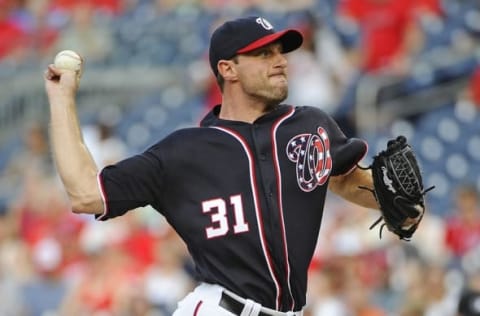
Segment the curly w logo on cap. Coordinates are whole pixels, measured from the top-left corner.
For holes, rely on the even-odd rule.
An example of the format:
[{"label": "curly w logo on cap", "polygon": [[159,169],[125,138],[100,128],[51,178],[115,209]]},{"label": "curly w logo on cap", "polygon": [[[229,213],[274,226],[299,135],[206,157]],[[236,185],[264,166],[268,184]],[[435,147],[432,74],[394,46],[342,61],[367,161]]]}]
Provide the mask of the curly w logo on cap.
[{"label": "curly w logo on cap", "polygon": [[256,22],[261,25],[267,30],[269,30],[273,29],[273,27],[271,23],[267,20],[263,18],[260,17],[256,19]]}]

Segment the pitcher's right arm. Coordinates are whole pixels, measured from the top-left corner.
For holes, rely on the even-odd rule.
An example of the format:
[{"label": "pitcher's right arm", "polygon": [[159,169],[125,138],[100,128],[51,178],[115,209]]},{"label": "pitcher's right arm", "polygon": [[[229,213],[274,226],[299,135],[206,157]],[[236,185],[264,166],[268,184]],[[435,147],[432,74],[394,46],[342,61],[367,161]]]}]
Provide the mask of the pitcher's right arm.
[{"label": "pitcher's right arm", "polygon": [[59,174],[71,203],[73,212],[79,213],[102,214],[104,209],[104,204],[97,179],[98,169],[89,151],[84,142],[77,114],[75,98],[79,83],[75,71],[55,68],[53,65],[49,65],[45,73],[45,87],[50,107],[50,138],[54,160]]}]

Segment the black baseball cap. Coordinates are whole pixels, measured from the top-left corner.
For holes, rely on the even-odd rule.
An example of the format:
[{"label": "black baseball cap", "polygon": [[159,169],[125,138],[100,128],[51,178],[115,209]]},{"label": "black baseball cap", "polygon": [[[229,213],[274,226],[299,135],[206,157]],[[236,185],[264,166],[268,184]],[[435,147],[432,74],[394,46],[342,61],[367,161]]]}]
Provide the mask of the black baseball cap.
[{"label": "black baseball cap", "polygon": [[213,72],[217,77],[218,73],[217,65],[220,60],[227,60],[233,58],[236,54],[246,53],[271,43],[278,41],[282,44],[283,49],[283,53],[288,53],[300,47],[303,41],[303,37],[301,33],[294,29],[288,29],[276,32],[272,24],[264,18],[255,16],[241,18],[225,22],[214,31],[210,39],[209,60]]}]

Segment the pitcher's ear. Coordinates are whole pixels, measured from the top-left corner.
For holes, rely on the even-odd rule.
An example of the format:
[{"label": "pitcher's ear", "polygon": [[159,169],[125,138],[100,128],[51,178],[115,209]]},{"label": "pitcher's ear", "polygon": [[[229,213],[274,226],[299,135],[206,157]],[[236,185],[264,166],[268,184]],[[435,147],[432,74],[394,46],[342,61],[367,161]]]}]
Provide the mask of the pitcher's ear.
[{"label": "pitcher's ear", "polygon": [[220,60],[217,65],[219,74],[226,80],[231,80],[236,78],[237,74],[234,61],[230,60]]}]

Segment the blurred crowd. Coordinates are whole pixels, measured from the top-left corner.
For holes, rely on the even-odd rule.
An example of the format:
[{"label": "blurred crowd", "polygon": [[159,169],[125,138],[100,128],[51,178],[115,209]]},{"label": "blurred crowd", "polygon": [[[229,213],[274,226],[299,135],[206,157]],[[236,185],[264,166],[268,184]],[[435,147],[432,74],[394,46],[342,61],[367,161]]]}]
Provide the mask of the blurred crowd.
[{"label": "blurred crowd", "polygon": [[[0,206],[0,316],[52,316],[56,315],[89,316],[170,316],[178,301],[195,286],[194,268],[182,241],[155,210],[148,208],[135,210],[122,217],[102,223],[95,222],[93,217],[73,214],[57,177],[49,150],[46,125],[36,122],[26,122],[21,145],[1,170],[0,189],[4,198]],[[56,51],[67,48],[81,52],[90,63],[111,64],[120,53],[115,32],[130,36],[132,41],[142,41],[134,33],[112,28],[116,21],[161,16],[167,12],[189,12],[188,8],[194,7],[210,14],[209,26],[213,27],[228,16],[259,12],[302,12],[290,16],[284,25],[300,28],[305,38],[304,46],[289,56],[291,90],[288,103],[317,105],[335,117],[349,134],[358,134],[351,116],[355,102],[352,89],[364,73],[386,75],[396,78],[410,75],[417,60],[421,57],[428,40],[424,25],[438,25],[445,17],[445,5],[466,5],[467,0],[325,0],[321,1],[245,0],[226,1],[215,0],[0,0],[0,65],[18,67],[49,62]],[[310,269],[309,290],[305,316],[462,316],[480,315],[480,193],[476,183],[465,182],[451,191],[454,203],[440,213],[427,212],[418,231],[410,242],[400,241],[386,231],[380,239],[377,229],[368,230],[379,214],[375,211],[360,208],[329,195],[317,247]],[[128,144],[115,133],[115,128],[107,121],[99,120],[84,127],[84,137],[99,167],[118,161],[129,153]],[[206,64],[204,42],[203,51],[186,71],[203,95],[205,111],[219,101],[219,92]],[[471,71],[468,82],[455,98],[460,105],[477,113],[480,103],[480,71]],[[466,32],[457,36],[453,50],[456,55],[467,55],[478,49],[478,34]],[[335,10],[323,15],[314,13],[322,9]],[[331,27],[333,19],[341,34]],[[470,2],[473,9],[477,4],[475,0]]]},{"label": "blurred crowd", "polygon": [[[28,127],[24,140],[24,151],[17,153],[2,177],[8,178],[8,187],[16,198],[1,208],[0,220],[0,315],[171,315],[177,303],[195,284],[194,269],[182,241],[155,210],[148,208],[135,210],[122,217],[106,222],[95,222],[92,216],[72,214],[53,168],[44,126],[33,125]],[[368,229],[378,216],[378,212],[357,207],[331,195],[327,205],[315,255],[310,270],[307,315],[316,316],[421,316],[479,315],[474,303],[480,293],[480,197],[476,186],[466,184],[455,191],[455,207],[448,211],[448,217],[443,217],[427,212],[418,231],[410,242],[401,241],[385,231],[380,239],[378,231]],[[117,161],[125,155],[125,146],[107,127],[100,123],[95,126],[85,126],[85,137],[99,166]],[[457,314],[461,298],[472,301],[464,303],[468,312]]]}]

